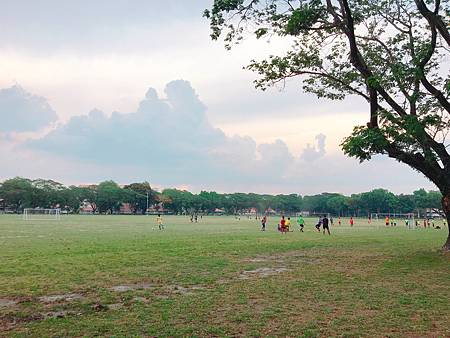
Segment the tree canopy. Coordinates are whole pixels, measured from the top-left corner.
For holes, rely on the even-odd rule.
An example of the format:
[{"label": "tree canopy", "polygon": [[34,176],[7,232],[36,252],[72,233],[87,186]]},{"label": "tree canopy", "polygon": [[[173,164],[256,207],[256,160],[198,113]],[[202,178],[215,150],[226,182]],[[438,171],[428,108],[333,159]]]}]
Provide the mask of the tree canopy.
[{"label": "tree canopy", "polygon": [[202,191],[197,194],[188,191],[176,189],[165,189],[161,192],[153,190],[148,182],[132,183],[122,187],[112,181],[105,181],[95,185],[79,187],[72,186],[67,187],[60,183],[50,180],[33,180],[17,177],[0,183],[0,209],[5,208],[14,212],[20,212],[25,208],[60,208],[68,212],[75,213],[79,212],[82,206],[90,205],[94,213],[118,213],[125,203],[129,205],[133,214],[144,214],[147,210],[147,192],[149,199],[149,206],[161,206],[165,210],[175,214],[191,214],[195,213],[214,214],[218,208],[220,213],[233,214],[245,213],[252,209],[260,215],[272,212],[282,213],[292,215],[301,211],[308,211],[315,214],[328,213],[337,216],[355,216],[366,217],[372,213],[404,213],[419,212],[423,215],[427,209],[439,209],[442,196],[440,192],[421,189],[415,191],[411,194],[404,194],[396,195],[384,189],[378,189],[349,196],[336,193],[325,193],[307,196],[302,196],[297,194],[277,195],[246,193],[219,193],[212,191]]},{"label": "tree canopy", "polygon": [[[234,43],[241,43],[246,35],[254,35],[257,39],[276,36],[293,40],[292,48],[284,55],[272,55],[268,59],[259,61],[254,60],[246,67],[260,75],[255,82],[257,88],[265,89],[289,78],[300,77],[304,91],[316,94],[320,98],[340,100],[354,94],[368,103],[368,124],[354,127],[353,133],[341,143],[345,153],[362,161],[370,160],[373,155],[384,154],[401,162],[420,172],[434,183],[443,194],[442,207],[450,221],[450,160],[448,135],[450,130],[450,77],[448,73],[448,60],[450,52],[449,14],[450,5],[449,1],[394,0],[215,0],[211,8],[206,10],[204,16],[210,20],[212,39],[218,39],[223,36],[227,48],[231,48]],[[444,247],[450,250],[450,234]]]}]

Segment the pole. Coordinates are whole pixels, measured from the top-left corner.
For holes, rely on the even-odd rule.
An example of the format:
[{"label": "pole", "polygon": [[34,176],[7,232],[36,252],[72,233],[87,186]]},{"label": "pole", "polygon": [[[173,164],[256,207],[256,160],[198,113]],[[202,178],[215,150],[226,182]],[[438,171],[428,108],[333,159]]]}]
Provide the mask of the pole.
[{"label": "pole", "polygon": [[147,202],[146,215],[148,213],[149,203],[149,193],[147,192],[146,194]]}]

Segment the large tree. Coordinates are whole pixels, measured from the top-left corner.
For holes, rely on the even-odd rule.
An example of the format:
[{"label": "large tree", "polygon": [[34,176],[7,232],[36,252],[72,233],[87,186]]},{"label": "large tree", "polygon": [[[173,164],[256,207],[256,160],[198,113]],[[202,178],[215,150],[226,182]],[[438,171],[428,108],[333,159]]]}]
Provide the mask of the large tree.
[{"label": "large tree", "polygon": [[[251,33],[258,37],[277,36],[294,40],[292,49],[285,54],[260,61],[252,61],[248,68],[258,73],[261,77],[255,81],[257,87],[263,89],[292,77],[303,77],[303,90],[331,100],[341,100],[350,95],[357,95],[368,103],[368,124],[355,127],[353,133],[343,141],[342,145],[345,153],[362,161],[369,160],[374,154],[384,154],[401,162],[420,172],[437,186],[442,194],[442,208],[450,222],[450,157],[447,137],[450,127],[450,79],[448,75],[448,64],[450,41],[448,27],[449,1],[429,0],[215,0],[211,9],[205,11],[205,15],[210,21],[213,40],[225,35],[226,46],[241,42],[246,34]],[[450,250],[450,232],[443,249]]]},{"label": "large tree", "polygon": [[156,193],[152,189],[148,182],[144,182],[140,183],[132,183],[124,187],[125,196],[125,201],[129,203],[133,210],[134,215],[139,211],[143,214],[145,214],[147,210],[147,207],[153,205],[156,201]]}]

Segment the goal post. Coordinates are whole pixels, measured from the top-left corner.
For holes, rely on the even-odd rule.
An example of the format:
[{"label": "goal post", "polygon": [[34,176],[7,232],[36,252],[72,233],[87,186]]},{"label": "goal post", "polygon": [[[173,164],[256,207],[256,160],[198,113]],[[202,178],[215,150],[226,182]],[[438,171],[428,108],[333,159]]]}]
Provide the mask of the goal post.
[{"label": "goal post", "polygon": [[52,221],[56,221],[60,220],[61,214],[61,209],[57,208],[57,209],[32,208],[31,208],[25,208],[23,212],[23,220],[29,221],[33,220]]}]

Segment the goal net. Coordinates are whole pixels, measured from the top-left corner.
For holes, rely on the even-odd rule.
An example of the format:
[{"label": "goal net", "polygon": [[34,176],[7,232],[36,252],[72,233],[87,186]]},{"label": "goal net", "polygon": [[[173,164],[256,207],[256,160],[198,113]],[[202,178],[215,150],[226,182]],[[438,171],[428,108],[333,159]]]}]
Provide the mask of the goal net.
[{"label": "goal net", "polygon": [[41,220],[45,221],[56,220],[60,220],[61,213],[61,209],[53,209],[29,208],[25,208],[23,214],[23,219],[26,220]]}]

